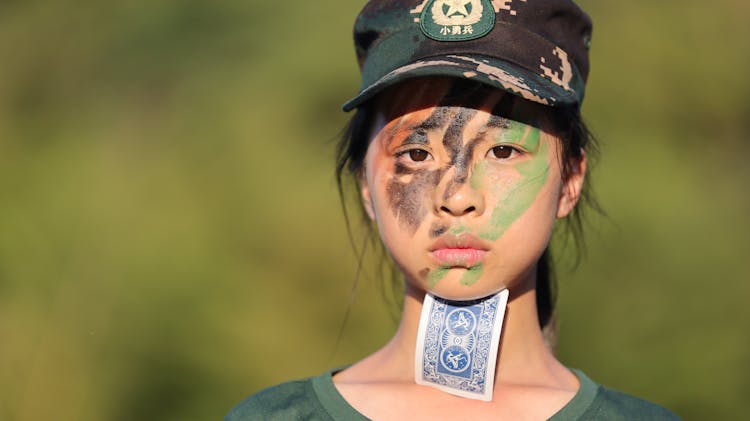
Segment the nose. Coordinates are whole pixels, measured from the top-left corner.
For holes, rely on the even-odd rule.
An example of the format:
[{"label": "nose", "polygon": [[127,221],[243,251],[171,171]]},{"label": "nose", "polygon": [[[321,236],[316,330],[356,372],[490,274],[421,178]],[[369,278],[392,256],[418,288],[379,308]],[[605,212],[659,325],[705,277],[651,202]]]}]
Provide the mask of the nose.
[{"label": "nose", "polygon": [[438,213],[444,213],[456,216],[462,216],[474,213],[480,215],[484,212],[485,204],[484,196],[481,191],[472,187],[468,181],[460,182],[455,180],[450,180],[443,190],[436,192],[439,195],[436,201]]}]

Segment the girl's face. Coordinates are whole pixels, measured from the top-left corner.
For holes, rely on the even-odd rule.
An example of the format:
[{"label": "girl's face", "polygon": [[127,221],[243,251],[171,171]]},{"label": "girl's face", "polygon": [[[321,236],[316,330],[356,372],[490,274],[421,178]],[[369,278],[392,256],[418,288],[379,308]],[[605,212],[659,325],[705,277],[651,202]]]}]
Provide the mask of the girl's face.
[{"label": "girl's face", "polygon": [[[450,79],[422,79],[403,84],[382,96],[371,142],[368,148],[361,176],[362,193],[366,211],[376,221],[383,243],[411,286],[449,299],[464,300],[480,298],[506,288],[533,287],[535,264],[549,242],[555,218],[567,215],[575,205],[582,185],[585,161],[578,163],[563,181],[560,142],[551,132],[542,107],[518,100],[513,96],[497,90],[481,97],[469,96],[457,102],[444,99],[453,96]],[[514,120],[499,115],[511,115]]]}]

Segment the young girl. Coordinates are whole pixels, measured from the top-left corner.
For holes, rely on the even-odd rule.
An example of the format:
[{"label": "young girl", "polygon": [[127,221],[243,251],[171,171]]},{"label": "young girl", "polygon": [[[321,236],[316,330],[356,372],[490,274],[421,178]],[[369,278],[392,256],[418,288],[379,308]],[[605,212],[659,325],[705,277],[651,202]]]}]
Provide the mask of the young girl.
[{"label": "young girl", "polygon": [[356,20],[354,38],[362,76],[362,89],[343,109],[356,111],[339,148],[338,175],[357,179],[365,213],[376,226],[384,246],[405,280],[405,294],[400,325],[390,342],[370,356],[342,370],[269,388],[244,400],[225,419],[417,420],[426,419],[675,419],[672,413],[654,404],[599,386],[579,371],[566,368],[551,351],[553,305],[547,248],[556,219],[573,217],[584,188],[589,137],[579,113],[587,76],[591,23],[587,15],[570,0],[372,0],[365,7]]}]

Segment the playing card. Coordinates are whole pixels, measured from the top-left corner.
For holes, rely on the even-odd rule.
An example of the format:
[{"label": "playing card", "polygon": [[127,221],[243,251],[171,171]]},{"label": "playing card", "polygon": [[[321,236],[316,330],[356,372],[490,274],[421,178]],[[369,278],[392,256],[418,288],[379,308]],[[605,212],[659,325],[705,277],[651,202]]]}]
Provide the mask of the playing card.
[{"label": "playing card", "polygon": [[470,301],[451,301],[436,297],[428,293],[425,297],[418,332],[415,363],[415,380],[417,384],[432,386],[449,393],[464,397],[486,401],[492,400],[495,368],[500,335],[508,297],[508,290],[503,290],[496,294],[482,299]]}]

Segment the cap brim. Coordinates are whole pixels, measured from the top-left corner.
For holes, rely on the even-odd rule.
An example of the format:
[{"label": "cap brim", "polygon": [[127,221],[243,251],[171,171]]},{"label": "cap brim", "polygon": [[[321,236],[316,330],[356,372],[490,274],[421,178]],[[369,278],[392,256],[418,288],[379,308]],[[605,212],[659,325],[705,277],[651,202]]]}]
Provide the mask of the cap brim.
[{"label": "cap brim", "polygon": [[494,58],[475,55],[449,55],[438,57],[426,58],[395,69],[369,85],[364,87],[357,96],[346,102],[342,107],[344,111],[351,111],[387,88],[395,84],[411,78],[430,76],[447,76],[473,80],[501,89],[528,100],[542,104],[552,106],[572,105],[580,102],[580,98],[574,91],[565,89],[540,74],[534,73],[514,64]]}]

